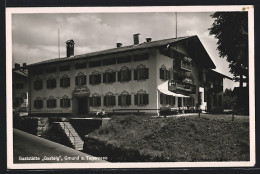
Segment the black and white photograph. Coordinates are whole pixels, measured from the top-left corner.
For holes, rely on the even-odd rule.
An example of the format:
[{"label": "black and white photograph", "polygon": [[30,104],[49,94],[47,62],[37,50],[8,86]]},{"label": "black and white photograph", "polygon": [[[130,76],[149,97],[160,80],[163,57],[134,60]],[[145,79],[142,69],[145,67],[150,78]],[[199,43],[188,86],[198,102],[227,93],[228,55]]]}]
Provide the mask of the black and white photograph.
[{"label": "black and white photograph", "polygon": [[255,154],[254,47],[254,10],[252,6],[199,6],[187,7],[183,6],[153,7],[90,7],[6,8],[6,20],[7,56],[6,60],[7,98],[7,163],[9,169],[125,168],[204,167],[249,167],[255,165]]}]

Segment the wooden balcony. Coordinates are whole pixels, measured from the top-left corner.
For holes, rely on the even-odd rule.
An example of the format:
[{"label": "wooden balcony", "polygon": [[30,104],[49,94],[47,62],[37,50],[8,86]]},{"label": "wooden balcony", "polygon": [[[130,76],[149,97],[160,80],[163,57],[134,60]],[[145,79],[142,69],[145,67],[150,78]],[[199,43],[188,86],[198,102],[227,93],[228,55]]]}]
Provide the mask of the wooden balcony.
[{"label": "wooden balcony", "polygon": [[190,84],[185,83],[181,82],[178,82],[170,81],[168,86],[168,90],[172,91],[174,92],[178,90],[182,91],[191,92],[193,91],[192,85]]}]

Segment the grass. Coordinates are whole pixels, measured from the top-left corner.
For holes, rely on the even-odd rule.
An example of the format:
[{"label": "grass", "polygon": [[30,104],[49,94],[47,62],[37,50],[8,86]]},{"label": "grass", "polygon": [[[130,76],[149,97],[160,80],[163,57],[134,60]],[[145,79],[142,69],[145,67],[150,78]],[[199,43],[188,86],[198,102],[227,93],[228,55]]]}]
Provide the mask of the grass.
[{"label": "grass", "polygon": [[103,141],[116,147],[121,147],[127,149],[132,149],[139,150],[140,154],[152,156],[151,161],[234,161],[249,161],[249,122],[248,117],[235,117],[235,121],[231,121],[231,116],[223,115],[210,115],[202,114],[200,118],[197,116],[186,116],[180,117],[162,118],[146,116],[137,116],[133,115],[123,116],[112,116],[108,123],[103,125],[88,136]]}]

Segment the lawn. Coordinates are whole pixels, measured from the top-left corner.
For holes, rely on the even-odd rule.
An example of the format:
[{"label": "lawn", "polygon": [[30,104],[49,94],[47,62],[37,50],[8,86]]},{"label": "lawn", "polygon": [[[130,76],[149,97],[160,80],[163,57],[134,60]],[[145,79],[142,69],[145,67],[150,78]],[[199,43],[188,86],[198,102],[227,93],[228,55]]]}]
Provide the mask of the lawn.
[{"label": "lawn", "polygon": [[[98,140],[117,148],[133,150],[137,151],[144,156],[149,156],[148,161],[169,161],[173,162],[178,161],[231,161],[249,161],[249,121],[248,116],[236,116],[234,121],[231,121],[231,115],[217,115],[201,114],[201,117],[195,116],[185,116],[179,117],[177,116],[164,118],[162,117],[140,116],[131,115],[123,116],[114,116],[105,124],[95,131],[88,135],[90,138]],[[122,161],[128,161],[126,155]]]}]

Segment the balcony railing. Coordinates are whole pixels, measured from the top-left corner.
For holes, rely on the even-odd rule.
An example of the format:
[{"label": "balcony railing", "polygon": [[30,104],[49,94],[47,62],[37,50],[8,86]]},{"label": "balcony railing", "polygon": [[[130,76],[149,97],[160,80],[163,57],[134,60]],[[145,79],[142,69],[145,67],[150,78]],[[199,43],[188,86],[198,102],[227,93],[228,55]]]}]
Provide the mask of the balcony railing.
[{"label": "balcony railing", "polygon": [[169,88],[170,91],[183,90],[181,91],[191,92],[192,90],[192,89],[191,85],[182,83],[183,82],[169,82],[168,90]]},{"label": "balcony railing", "polygon": [[192,66],[191,66],[190,62],[181,61],[181,69],[187,70],[190,71],[192,70]]}]

